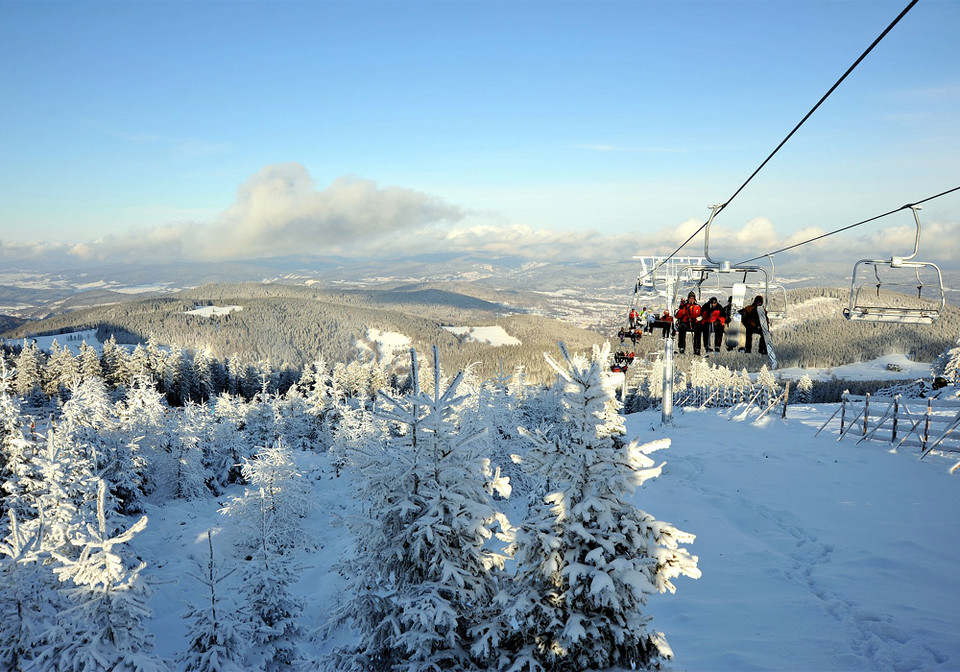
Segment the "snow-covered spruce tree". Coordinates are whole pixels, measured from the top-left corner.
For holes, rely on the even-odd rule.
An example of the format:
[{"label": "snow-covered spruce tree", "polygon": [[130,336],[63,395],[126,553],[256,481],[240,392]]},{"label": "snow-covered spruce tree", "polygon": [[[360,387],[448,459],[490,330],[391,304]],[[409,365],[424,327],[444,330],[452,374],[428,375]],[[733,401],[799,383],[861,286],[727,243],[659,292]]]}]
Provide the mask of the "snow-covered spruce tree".
[{"label": "snow-covered spruce tree", "polygon": [[764,389],[762,402],[763,406],[769,405],[778,392],[779,386],[773,373],[767,367],[765,363],[761,368],[757,375],[757,384]]},{"label": "snow-covered spruce tree", "polygon": [[66,391],[75,387],[79,382],[79,367],[68,346],[61,348],[58,342],[55,338],[51,345],[51,352],[44,370],[44,393],[51,398],[58,396],[62,398]]},{"label": "snow-covered spruce tree", "polygon": [[960,386],[960,338],[958,338],[956,345],[942,352],[936,359],[932,367],[932,374],[934,378],[942,378],[954,386]]},{"label": "snow-covered spruce tree", "polygon": [[303,450],[315,445],[317,434],[317,426],[314,418],[309,411],[305,400],[296,386],[291,386],[283,395],[274,401],[276,415],[277,431],[287,445]]},{"label": "snow-covered spruce tree", "polygon": [[188,401],[182,411],[178,416],[180,425],[172,446],[169,479],[172,485],[174,496],[184,499],[195,499],[207,494],[207,474],[204,462],[204,453],[202,445],[209,433],[210,419],[204,407]]},{"label": "snow-covered spruce tree", "polygon": [[33,656],[33,649],[41,631],[45,629],[44,620],[44,610],[47,596],[39,576],[39,529],[28,536],[20,529],[15,512],[11,510],[7,516],[10,522],[8,535],[0,544],[0,669],[14,671],[24,670]]},{"label": "snow-covered spruce tree", "polygon": [[259,538],[265,535],[268,548],[280,553],[308,542],[309,536],[303,525],[303,520],[313,508],[311,484],[303,479],[290,450],[283,442],[278,440],[268,447],[261,449],[253,459],[243,458],[242,475],[247,486],[241,496],[232,498],[220,511],[238,522],[238,544],[249,551],[263,544]]},{"label": "snow-covered spruce tree", "polygon": [[811,392],[813,388],[813,384],[812,380],[808,374],[804,373],[798,381],[796,388],[797,395],[796,400],[801,403],[809,403]]},{"label": "snow-covered spruce tree", "polygon": [[106,381],[109,386],[116,388],[129,382],[129,378],[127,378],[128,368],[126,351],[119,347],[114,336],[111,334],[109,338],[103,342],[102,351],[100,358],[101,370]]},{"label": "snow-covered spruce tree", "polygon": [[79,347],[79,354],[77,358],[81,380],[87,380],[93,378],[104,378],[100,357],[95,349],[84,340]]},{"label": "snow-covered spruce tree", "polygon": [[269,446],[275,442],[279,437],[273,398],[267,394],[260,392],[255,395],[254,400],[245,407],[246,412],[244,420],[244,433],[250,445],[257,448]]},{"label": "snow-covered spruce tree", "polygon": [[258,539],[260,544],[254,552],[251,560],[244,565],[242,584],[245,601],[243,626],[249,633],[250,646],[245,655],[245,669],[272,672],[299,669],[304,666],[304,655],[301,648],[304,632],[300,619],[303,611],[303,602],[291,589],[297,578],[291,555],[284,555],[268,545],[271,534],[267,524],[266,511],[262,509],[262,528]]},{"label": "snow-covered spruce tree", "polygon": [[129,388],[125,392],[125,398],[115,405],[121,444],[131,450],[129,456],[135,471],[130,475],[136,488],[145,493],[152,493],[161,483],[162,465],[169,460],[172,439],[170,429],[172,422],[169,416],[167,404],[148,374],[138,374],[131,379]]},{"label": "snow-covered spruce tree", "polygon": [[245,596],[244,624],[249,629],[252,645],[245,659],[246,668],[272,671],[295,669],[303,659],[299,643],[303,636],[300,618],[303,608],[302,602],[293,594],[291,587],[295,580],[290,551],[294,547],[302,544],[307,537],[301,521],[311,507],[309,484],[304,483],[289,450],[278,441],[272,446],[261,450],[253,460],[244,459],[243,476],[248,485],[243,496],[233,498],[221,511],[237,521],[237,544],[250,555],[242,571],[242,583]]},{"label": "snow-covered spruce tree", "polygon": [[35,657],[28,669],[32,671],[83,672],[98,670],[117,672],[166,672],[169,668],[165,661],[153,655],[153,643],[142,622],[152,614],[147,604],[150,591],[139,575],[146,563],[131,569],[126,568],[122,557],[116,553],[116,547],[129,541],[147,526],[146,515],[125,531],[112,537],[108,531],[105,509],[107,487],[105,481],[100,481],[97,500],[97,525],[88,524],[84,535],[73,542],[82,548],[79,558],[66,557],[56,553],[51,554],[58,563],[53,570],[62,583],[61,591],[73,606],[58,613],[56,624],[45,631],[35,651]]},{"label": "snow-covered spruce tree", "polygon": [[25,339],[23,346],[15,361],[15,374],[13,391],[20,397],[33,401],[43,397],[42,391],[43,379],[43,371],[46,364],[46,357],[38,348],[34,341],[28,343]]},{"label": "snow-covered spruce tree", "polygon": [[[438,352],[434,347],[433,394],[421,393],[415,350],[411,350],[413,393],[397,399],[381,393],[384,406],[376,414],[390,422],[393,432],[385,445],[371,441],[350,451],[365,512],[349,522],[358,552],[354,558],[344,563],[343,570],[352,580],[353,598],[338,614],[339,620],[351,623],[359,634],[359,645],[335,650],[327,661],[329,669],[339,672],[375,670],[383,671],[464,670],[476,668],[470,652],[473,643],[470,630],[481,607],[488,604],[497,590],[496,568],[502,567],[503,555],[484,547],[498,523],[504,531],[510,526],[492,505],[489,461],[478,455],[473,445],[478,434],[461,435],[457,427],[459,375],[442,391]],[[508,495],[508,483],[496,484]]]},{"label": "snow-covered spruce tree", "polygon": [[[128,438],[123,436],[116,410],[109,397],[104,381],[100,378],[91,378],[71,388],[71,398],[64,404],[57,439],[63,450],[63,455],[72,455],[75,460],[87,462],[90,473],[107,480],[109,488],[109,511],[132,513],[141,511],[140,494],[144,464],[139,455],[138,437]],[[96,499],[95,491],[85,490],[84,495],[89,507],[80,507],[87,521],[95,518],[94,503]]]},{"label": "snow-covered spruce tree", "polygon": [[208,530],[209,559],[206,566],[201,568],[201,572],[192,576],[205,588],[202,602],[190,606],[185,618],[189,622],[188,631],[189,648],[179,656],[182,672],[244,672],[243,657],[246,646],[242,631],[232,615],[233,611],[224,601],[222,584],[235,570],[223,571],[215,565],[212,537]]},{"label": "snow-covered spruce tree", "polygon": [[[498,669],[560,672],[593,669],[653,667],[672,654],[662,634],[649,629],[651,617],[643,612],[649,595],[675,589],[670,580],[680,575],[698,578],[697,558],[677,544],[692,542],[695,537],[636,508],[628,499],[643,482],[660,474],[661,468],[647,455],[670,444],[666,439],[640,446],[636,440],[625,444],[621,438],[625,432],[622,417],[615,413],[618,403],[604,372],[607,352],[594,348],[593,359],[570,355],[561,342],[564,366],[547,357],[563,382],[564,425],[527,433],[532,445],[523,461],[527,469],[547,480],[549,493],[521,525],[514,547],[517,571],[511,594],[502,598],[506,605],[498,642],[502,652]],[[491,635],[491,646],[497,646],[497,635]]]},{"label": "snow-covered spruce tree", "polygon": [[15,510],[22,515],[35,516],[36,510],[26,493],[37,487],[37,473],[32,458],[36,446],[23,435],[21,408],[19,400],[9,394],[13,380],[13,372],[7,369],[5,362],[0,356],[0,517],[8,510]]}]

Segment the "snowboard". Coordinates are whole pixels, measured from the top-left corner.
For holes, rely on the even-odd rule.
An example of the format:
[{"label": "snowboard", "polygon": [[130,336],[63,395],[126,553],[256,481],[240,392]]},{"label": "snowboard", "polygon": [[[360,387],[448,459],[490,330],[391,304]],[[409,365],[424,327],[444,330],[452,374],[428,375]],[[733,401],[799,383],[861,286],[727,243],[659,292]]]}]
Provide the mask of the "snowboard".
[{"label": "snowboard", "polygon": [[739,346],[742,327],[741,322],[741,317],[738,311],[743,308],[746,291],[746,286],[741,283],[736,283],[732,289],[732,300],[729,319],[729,322],[726,327],[726,335],[725,344],[728,351],[733,350],[737,350]]},{"label": "snowboard", "polygon": [[761,304],[757,308],[757,316],[760,322],[761,330],[766,344],[767,354],[771,364],[771,370],[777,369],[778,364],[776,355],[773,348],[765,309]]}]

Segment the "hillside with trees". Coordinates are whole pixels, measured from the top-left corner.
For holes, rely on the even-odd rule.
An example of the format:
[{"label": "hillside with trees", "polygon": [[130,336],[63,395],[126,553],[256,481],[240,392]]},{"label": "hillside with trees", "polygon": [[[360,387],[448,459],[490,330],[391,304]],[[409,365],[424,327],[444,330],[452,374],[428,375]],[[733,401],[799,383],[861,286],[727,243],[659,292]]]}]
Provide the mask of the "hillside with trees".
[{"label": "hillside with trees", "polygon": [[[76,310],[20,325],[6,332],[5,338],[18,340],[31,335],[72,332],[82,328],[96,328],[101,343],[112,337],[120,344],[145,344],[151,340],[170,349],[255,367],[267,362],[271,368],[299,375],[321,353],[326,361],[346,364],[367,357],[358,346],[371,330],[403,334],[419,349],[437,346],[444,366],[454,371],[471,367],[481,376],[494,377],[523,365],[531,382],[549,380],[553,374],[541,355],[563,340],[574,353],[611,339],[616,346],[616,336],[583,329],[559,318],[540,294],[516,290],[506,292],[467,283],[394,283],[373,289],[337,288],[271,283],[211,284],[169,295]],[[781,367],[832,367],[901,352],[916,361],[931,362],[955,341],[960,333],[960,310],[948,304],[941,319],[934,325],[871,324],[844,320],[841,312],[847,301],[846,289],[806,288],[789,291],[789,309],[785,319],[772,322],[773,342]],[[500,326],[521,344],[494,346],[457,336],[442,327],[492,326]],[[710,354],[712,362],[736,370],[758,370],[766,360],[764,356],[724,351]],[[622,346],[642,357],[663,351],[658,332]],[[187,314],[196,307],[237,305],[243,309],[213,317]],[[690,354],[680,357],[680,368],[689,368]]]}]

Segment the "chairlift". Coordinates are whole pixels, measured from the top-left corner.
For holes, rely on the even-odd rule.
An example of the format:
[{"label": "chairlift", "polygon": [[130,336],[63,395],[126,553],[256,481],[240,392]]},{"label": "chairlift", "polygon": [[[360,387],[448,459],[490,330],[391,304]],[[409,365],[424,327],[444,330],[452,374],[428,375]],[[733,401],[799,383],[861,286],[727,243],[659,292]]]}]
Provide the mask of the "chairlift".
[{"label": "chairlift", "polygon": [[710,216],[704,228],[704,261],[684,266],[677,271],[675,281],[677,290],[694,291],[698,301],[702,302],[704,293],[711,294],[716,293],[719,301],[723,302],[723,295],[731,296],[735,284],[742,284],[762,295],[766,304],[768,300],[770,276],[764,267],[756,265],[733,265],[728,261],[719,262],[711,258],[709,253],[710,227],[715,214],[721,209],[723,205],[712,205]]},{"label": "chairlift", "polygon": [[[916,224],[915,242],[913,253],[905,257],[892,257],[888,260],[860,259],[854,266],[852,277],[849,307],[842,309],[845,319],[865,322],[903,324],[932,324],[940,318],[945,306],[945,297],[941,269],[932,262],[913,261],[919,250],[921,227],[918,213],[921,205],[910,205]],[[896,301],[888,294],[882,294],[881,289],[885,292],[899,292],[900,296]],[[916,290],[916,299],[911,297]],[[903,294],[911,298],[903,299]]]},{"label": "chairlift", "polygon": [[776,281],[775,266],[773,258],[771,254],[766,254],[771,266],[769,281],[766,288],[767,294],[765,297],[765,307],[767,315],[770,320],[781,320],[785,319],[788,309],[788,299],[786,287],[781,283]]}]

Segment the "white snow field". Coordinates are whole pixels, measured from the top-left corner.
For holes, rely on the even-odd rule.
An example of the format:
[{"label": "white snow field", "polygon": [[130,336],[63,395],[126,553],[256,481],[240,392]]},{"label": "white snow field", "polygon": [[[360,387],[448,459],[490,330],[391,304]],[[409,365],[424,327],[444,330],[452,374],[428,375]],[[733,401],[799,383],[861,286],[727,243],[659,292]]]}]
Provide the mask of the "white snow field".
[{"label": "white snow field", "polygon": [[[960,456],[931,455],[919,462],[915,451],[892,453],[884,443],[836,442],[836,433],[813,436],[836,405],[791,406],[786,420],[766,417],[761,424],[727,419],[727,411],[676,412],[674,426],[662,431],[658,411],[627,416],[628,434],[646,441],[668,436],[673,446],[653,456],[667,462],[663,474],[636,492],[635,503],[655,517],[698,536],[689,548],[699,559],[702,579],[676,578],[677,593],[654,597],[648,605],[655,629],[664,632],[676,656],[668,667],[677,670],[960,670],[960,479],[947,471]],[[207,555],[206,529],[226,524],[216,501],[206,499],[149,509],[148,528],[131,543],[150,564],[146,572],[154,579],[154,621],[147,626],[156,634],[157,653],[172,658],[185,647],[184,601],[202,600],[198,584],[187,577]],[[347,470],[337,477],[326,455],[304,452],[296,454],[303,473],[314,484],[317,507],[308,519],[321,548],[299,553],[300,593],[305,602],[304,625],[311,630],[322,623],[344,597],[335,562],[352,550],[350,536],[336,521],[354,509]],[[317,656],[350,641],[350,633],[336,630],[330,638],[307,643],[306,650]],[[225,532],[214,538],[220,563],[232,553]]]},{"label": "white snow field", "polygon": [[185,314],[190,315],[195,315],[208,318],[219,316],[227,315],[235,311],[242,311],[244,307],[237,305],[228,305],[226,306],[198,306],[194,309],[189,311],[185,311]]},{"label": "white snow field", "polygon": [[466,340],[484,343],[495,347],[507,345],[521,345],[521,340],[509,335],[503,327],[499,326],[455,327],[448,326],[443,328],[448,331],[462,337]]}]

